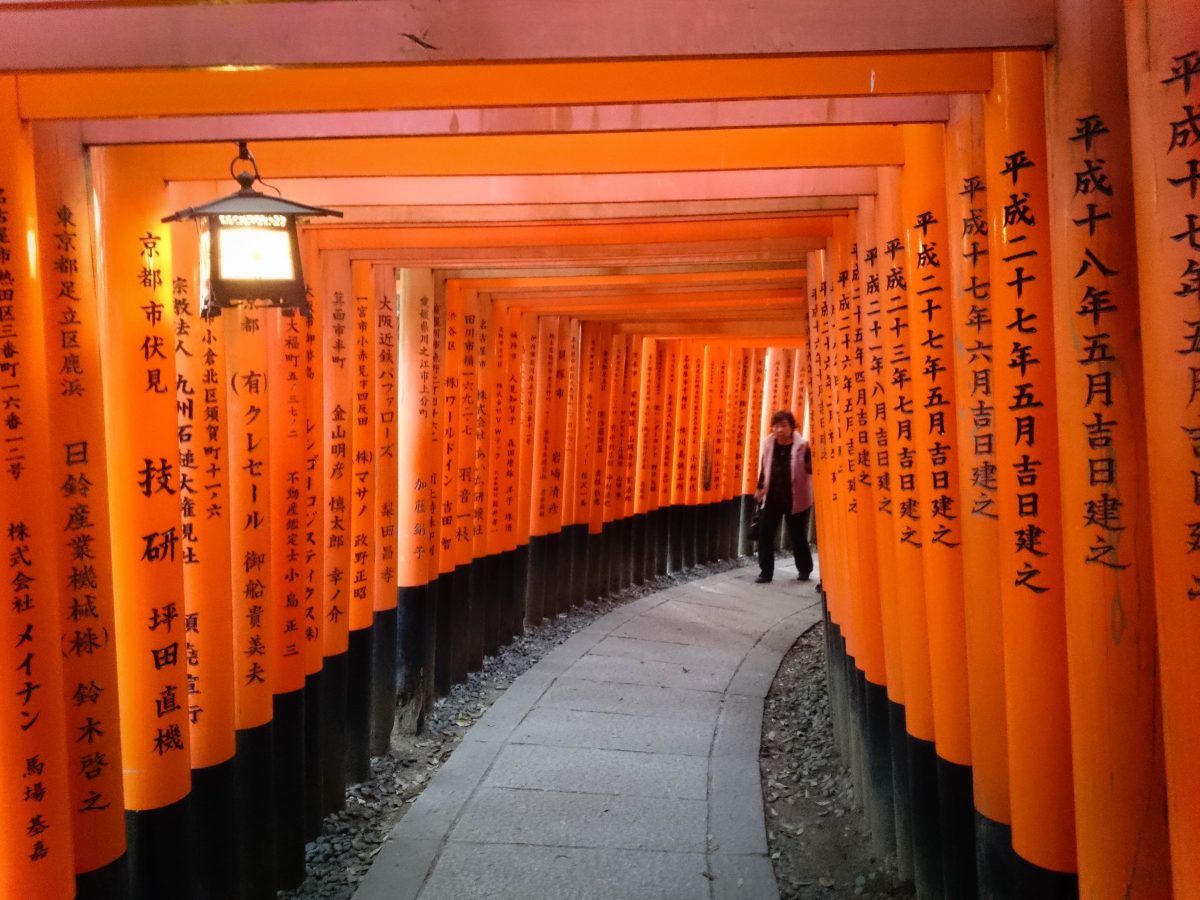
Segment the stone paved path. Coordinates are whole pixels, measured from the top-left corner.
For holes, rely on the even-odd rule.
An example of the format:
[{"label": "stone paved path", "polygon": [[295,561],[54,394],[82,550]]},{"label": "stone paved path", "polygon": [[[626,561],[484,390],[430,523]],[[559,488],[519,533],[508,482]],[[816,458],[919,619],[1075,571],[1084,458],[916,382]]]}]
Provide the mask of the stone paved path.
[{"label": "stone paved path", "polygon": [[798,583],[790,560],[780,559],[773,584],[755,585],[756,567],[736,569],[662,591],[619,608],[579,632],[519,678],[467,734],[389,837],[355,895],[355,900],[676,900],[779,897],[766,849],[758,760],[763,703],[780,661],[797,637],[822,616],[814,582]]}]

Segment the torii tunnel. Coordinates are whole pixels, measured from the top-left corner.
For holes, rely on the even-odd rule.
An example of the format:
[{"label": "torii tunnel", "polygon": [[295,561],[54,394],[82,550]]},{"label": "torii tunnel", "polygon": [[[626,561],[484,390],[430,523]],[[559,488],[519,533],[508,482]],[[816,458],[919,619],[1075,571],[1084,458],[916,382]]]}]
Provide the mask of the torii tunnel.
[{"label": "torii tunnel", "polygon": [[[872,840],[929,897],[1200,898],[1200,6],[1192,0],[765,0],[761,3],[333,0],[209,3],[0,2],[0,535],[7,580],[0,628],[0,897],[266,898],[304,878],[304,847],[399,727],[416,729],[427,707],[526,627],[576,604],[665,573],[744,554],[762,437],[773,409],[794,409],[813,445],[816,527],[837,731],[863,786]],[[225,194],[236,140],[248,140],[266,181],[292,199],[346,213],[301,224],[302,261],[312,317],[246,305],[201,318],[197,226],[163,217]]]}]

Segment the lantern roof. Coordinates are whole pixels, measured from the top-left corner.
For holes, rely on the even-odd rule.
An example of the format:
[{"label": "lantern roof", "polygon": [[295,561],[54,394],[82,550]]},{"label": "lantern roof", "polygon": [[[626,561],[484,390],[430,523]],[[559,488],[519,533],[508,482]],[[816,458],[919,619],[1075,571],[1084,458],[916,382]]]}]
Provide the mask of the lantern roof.
[{"label": "lantern roof", "polygon": [[246,186],[235,193],[199,206],[184,208],[164,218],[163,222],[183,221],[205,216],[220,215],[280,215],[303,216],[343,216],[341,211],[303,204],[280,197],[273,197]]}]

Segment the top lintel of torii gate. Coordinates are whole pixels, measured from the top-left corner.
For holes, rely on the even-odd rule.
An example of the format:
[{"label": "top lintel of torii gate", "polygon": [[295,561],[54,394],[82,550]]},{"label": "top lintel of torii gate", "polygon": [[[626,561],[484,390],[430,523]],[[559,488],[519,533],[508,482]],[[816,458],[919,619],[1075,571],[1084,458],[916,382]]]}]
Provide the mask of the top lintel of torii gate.
[{"label": "top lintel of torii gate", "polygon": [[154,2],[150,0],[0,0],[0,68],[10,71],[126,69],[172,67],[333,65],[473,62],[488,61],[682,58],[843,53],[895,53],[936,50],[1047,47],[1054,41],[1054,0],[838,0],[763,0],[754,4],[702,0],[613,0],[603,3],[564,3],[559,0],[443,0],[437,3],[412,3],[407,0],[316,0],[312,2]]}]

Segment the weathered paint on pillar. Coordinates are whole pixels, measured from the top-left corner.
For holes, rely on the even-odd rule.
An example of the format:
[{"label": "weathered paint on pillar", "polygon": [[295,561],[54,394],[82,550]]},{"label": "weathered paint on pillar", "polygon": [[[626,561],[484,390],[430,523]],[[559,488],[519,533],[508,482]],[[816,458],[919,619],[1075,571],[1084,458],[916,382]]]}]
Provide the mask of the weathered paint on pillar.
[{"label": "weathered paint on pillar", "polygon": [[[1163,724],[1172,872],[1176,898],[1200,895],[1200,754],[1200,722],[1196,700],[1200,691],[1200,523],[1200,428],[1198,380],[1200,345],[1200,135],[1200,9],[1194,3],[1133,1],[1126,4],[1126,29],[1140,297],[1140,316],[1147,416],[1146,445],[1154,450],[1148,457]],[[1104,274],[1096,266],[1089,275]]]},{"label": "weathered paint on pillar", "polygon": [[1067,682],[1057,430],[1054,414],[1053,321],[1042,62],[1038,53],[996,55],[994,85],[985,102],[990,272],[995,344],[994,373],[1001,592],[1005,638],[1005,667],[1014,850],[1028,861],[1053,872],[1075,871],[1075,839]]}]

